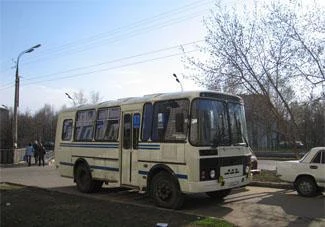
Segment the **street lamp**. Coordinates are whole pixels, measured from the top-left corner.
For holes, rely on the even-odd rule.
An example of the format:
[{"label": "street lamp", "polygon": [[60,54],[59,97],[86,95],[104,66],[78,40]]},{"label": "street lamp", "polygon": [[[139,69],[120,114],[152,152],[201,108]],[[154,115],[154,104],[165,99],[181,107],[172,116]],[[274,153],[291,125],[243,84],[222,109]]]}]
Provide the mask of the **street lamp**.
[{"label": "street lamp", "polygon": [[76,103],[74,99],[67,93],[64,94],[69,98],[69,99],[73,101],[74,106],[76,106]]},{"label": "street lamp", "polygon": [[19,97],[19,84],[20,80],[19,75],[19,60],[22,55],[27,53],[31,53],[35,49],[40,47],[41,45],[42,44],[38,44],[28,49],[23,51],[18,55],[16,63],[15,85],[15,90],[14,109],[14,113],[13,132],[13,149],[17,148],[18,134],[18,115]]},{"label": "street lamp", "polygon": [[178,82],[180,84],[181,90],[183,93],[183,88],[182,84],[178,78],[176,74],[173,74],[174,78],[175,76],[176,82]]}]

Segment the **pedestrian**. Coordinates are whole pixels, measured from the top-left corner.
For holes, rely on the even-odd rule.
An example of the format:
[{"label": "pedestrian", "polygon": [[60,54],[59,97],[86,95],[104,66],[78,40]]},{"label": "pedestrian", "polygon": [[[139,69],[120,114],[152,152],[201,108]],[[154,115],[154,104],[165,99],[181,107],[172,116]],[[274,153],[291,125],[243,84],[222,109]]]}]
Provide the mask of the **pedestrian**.
[{"label": "pedestrian", "polygon": [[37,140],[36,139],[33,145],[34,151],[35,165],[37,165],[38,161],[39,157],[38,159],[39,147],[39,145]]},{"label": "pedestrian", "polygon": [[27,160],[26,160],[28,164],[28,166],[31,166],[31,159],[34,153],[34,149],[31,143],[30,142],[26,149],[26,153],[25,154],[27,158]]},{"label": "pedestrian", "polygon": [[41,166],[41,161],[44,168],[44,163],[45,149],[43,145],[41,144],[43,143],[39,143],[39,152],[38,154],[39,160],[38,164],[39,162],[39,166]]}]

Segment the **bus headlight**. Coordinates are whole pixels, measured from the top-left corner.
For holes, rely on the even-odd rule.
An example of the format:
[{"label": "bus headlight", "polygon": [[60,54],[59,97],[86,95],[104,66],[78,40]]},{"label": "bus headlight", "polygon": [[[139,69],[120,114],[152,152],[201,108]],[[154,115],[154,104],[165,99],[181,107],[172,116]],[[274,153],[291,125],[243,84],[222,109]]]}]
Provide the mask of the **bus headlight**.
[{"label": "bus headlight", "polygon": [[248,174],[250,169],[249,165],[248,167],[247,165],[245,169],[245,174]]},{"label": "bus headlight", "polygon": [[211,177],[209,178],[214,179],[216,175],[215,173],[215,170],[210,170],[210,174],[209,172],[210,176]]},{"label": "bus headlight", "polygon": [[205,171],[203,169],[201,172],[201,177],[200,175],[201,180],[205,180],[206,176],[205,178]]}]

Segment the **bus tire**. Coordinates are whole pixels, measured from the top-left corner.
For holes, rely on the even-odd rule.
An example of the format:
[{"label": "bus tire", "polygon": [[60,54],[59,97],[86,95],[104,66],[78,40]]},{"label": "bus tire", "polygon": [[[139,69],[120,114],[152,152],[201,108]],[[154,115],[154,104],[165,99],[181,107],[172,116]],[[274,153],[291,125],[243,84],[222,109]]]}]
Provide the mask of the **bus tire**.
[{"label": "bus tire", "polygon": [[162,171],[153,177],[150,189],[151,189],[151,194],[154,201],[157,206],[172,209],[178,209],[182,206],[184,199],[176,179],[168,173],[164,171]]},{"label": "bus tire", "polygon": [[211,198],[218,200],[220,200],[227,196],[231,193],[231,189],[223,189],[225,190],[214,191],[206,192],[207,195]]},{"label": "bus tire", "polygon": [[89,193],[93,192],[94,187],[94,183],[89,169],[87,165],[83,163],[80,163],[76,168],[75,176],[75,180],[77,185],[77,189],[81,192],[85,193]]}]

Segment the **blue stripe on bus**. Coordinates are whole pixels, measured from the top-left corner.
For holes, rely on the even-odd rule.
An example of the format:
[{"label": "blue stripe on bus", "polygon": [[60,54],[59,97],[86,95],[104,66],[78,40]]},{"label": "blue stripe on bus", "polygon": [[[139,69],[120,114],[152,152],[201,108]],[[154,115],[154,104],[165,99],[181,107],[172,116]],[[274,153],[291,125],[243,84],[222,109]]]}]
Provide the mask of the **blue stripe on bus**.
[{"label": "blue stripe on bus", "polygon": [[73,164],[72,163],[64,162],[60,162],[60,166],[61,165],[73,166]]},{"label": "blue stripe on bus", "polygon": [[[183,179],[188,179],[188,176],[183,174],[174,174],[178,177],[176,178]],[[148,171],[144,171],[140,170],[137,172],[141,175],[148,175],[149,172]]]},{"label": "blue stripe on bus", "polygon": [[[118,173],[119,169],[119,168],[104,166],[90,166],[90,168],[100,170],[115,171],[117,171]],[[60,162],[61,165],[71,166],[75,166],[74,165],[73,163],[65,162]]]},{"label": "blue stripe on bus", "polygon": [[89,144],[73,143],[60,143],[60,146],[65,147],[76,147],[93,148],[118,148],[118,144]]},{"label": "blue stripe on bus", "polygon": [[112,167],[102,166],[90,166],[90,168],[100,170],[117,171],[116,172],[120,171],[119,170],[119,168]]},{"label": "blue stripe on bus", "polygon": [[140,171],[137,172],[141,175],[148,175],[149,172],[145,171],[138,170]]},{"label": "blue stripe on bus", "polygon": [[177,177],[181,179],[188,179],[188,176],[183,174],[176,174]]},{"label": "blue stripe on bus", "polygon": [[[120,144],[92,144],[74,143],[60,143],[60,146],[65,147],[73,147],[90,148],[118,148],[118,145]],[[160,150],[160,145],[158,144],[139,144],[139,147],[137,148],[144,150]]]},{"label": "blue stripe on bus", "polygon": [[138,146],[139,149],[148,150],[160,150],[160,144],[139,144],[139,148]]}]

